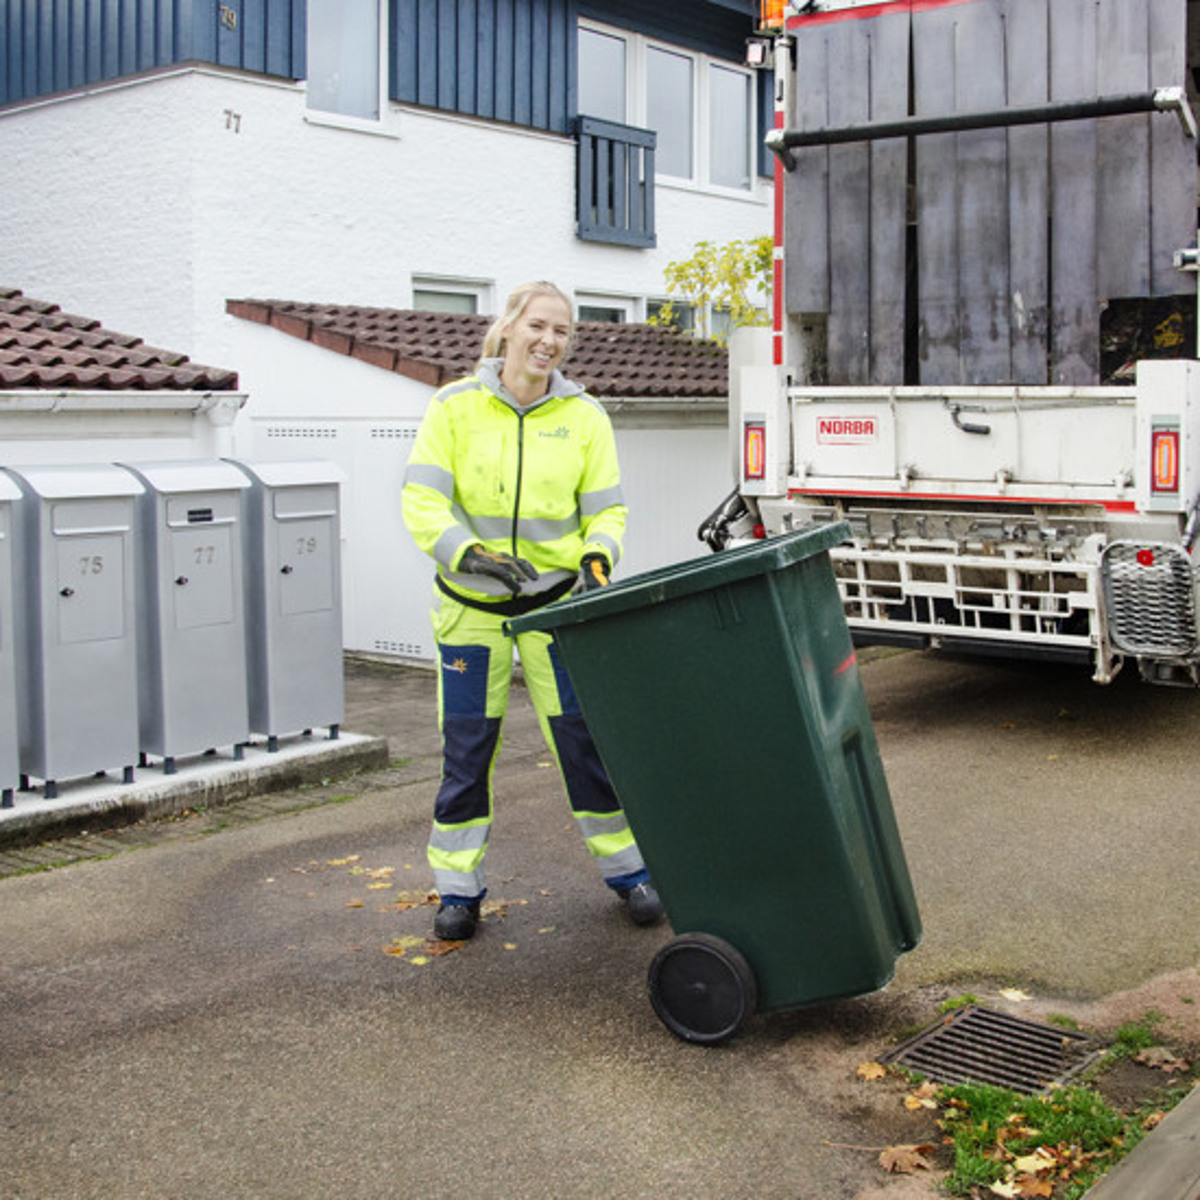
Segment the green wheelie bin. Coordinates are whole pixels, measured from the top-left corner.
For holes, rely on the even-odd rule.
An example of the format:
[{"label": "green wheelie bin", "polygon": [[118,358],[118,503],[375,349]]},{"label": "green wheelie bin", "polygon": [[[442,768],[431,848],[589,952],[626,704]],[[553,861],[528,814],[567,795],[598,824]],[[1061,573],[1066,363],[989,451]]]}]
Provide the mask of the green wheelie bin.
[{"label": "green wheelie bin", "polygon": [[804,1006],[878,990],[890,980],[899,954],[914,947],[922,936],[918,909],[828,550],[848,537],[848,525],[839,523],[774,538],[640,575],[510,620],[511,631],[550,631],[677,936],[657,953],[648,971],[651,1005],[665,1025],[682,1039],[710,1045],[728,1039],[751,1013]]}]

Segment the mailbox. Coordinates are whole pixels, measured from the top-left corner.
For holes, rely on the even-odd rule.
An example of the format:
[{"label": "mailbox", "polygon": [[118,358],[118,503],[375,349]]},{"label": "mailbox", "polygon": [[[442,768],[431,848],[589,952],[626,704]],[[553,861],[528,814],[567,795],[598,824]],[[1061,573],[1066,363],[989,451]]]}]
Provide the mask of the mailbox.
[{"label": "mailbox", "polygon": [[11,808],[20,773],[17,734],[17,704],[13,605],[12,527],[15,503],[20,497],[20,490],[12,479],[0,475],[0,805]]},{"label": "mailbox", "polygon": [[138,745],[136,639],[134,612],[134,501],[143,487],[130,473],[112,464],[14,467],[8,472],[21,491],[14,522],[14,619],[18,705],[18,759],[23,783],[32,775],[43,780],[45,798],[55,798],[60,779],[122,767],[125,782],[132,782]]},{"label": "mailbox", "polygon": [[235,462],[250,482],[244,513],[248,686],[251,731],[267,737],[269,751],[278,750],[278,736],[324,726],[335,739],[344,716],[344,686],[340,551],[340,468],[328,461]]},{"label": "mailbox", "polygon": [[234,759],[240,759],[249,734],[241,528],[241,493],[250,486],[244,474],[225,461],[175,461],[124,464],[146,488],[136,503],[139,731],[142,760],[148,753],[162,757],[164,774],[175,773],[177,757],[232,746]]}]

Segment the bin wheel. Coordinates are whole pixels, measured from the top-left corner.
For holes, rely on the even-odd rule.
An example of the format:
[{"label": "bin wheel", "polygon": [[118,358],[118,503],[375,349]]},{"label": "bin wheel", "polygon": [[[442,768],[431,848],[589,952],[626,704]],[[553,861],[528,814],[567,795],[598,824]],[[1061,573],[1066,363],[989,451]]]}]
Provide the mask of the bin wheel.
[{"label": "bin wheel", "polygon": [[721,938],[702,933],[680,935],[662,948],[651,962],[648,981],[651,1003],[657,1015],[672,1033],[688,1042],[714,1045],[731,1037],[757,1006],[757,988],[752,970],[740,951]]}]

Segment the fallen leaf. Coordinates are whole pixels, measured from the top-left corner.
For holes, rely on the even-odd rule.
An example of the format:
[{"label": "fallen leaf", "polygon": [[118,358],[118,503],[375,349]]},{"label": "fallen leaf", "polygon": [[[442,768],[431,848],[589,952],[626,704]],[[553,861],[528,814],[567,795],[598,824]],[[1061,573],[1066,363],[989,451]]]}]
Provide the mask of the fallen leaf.
[{"label": "fallen leaf", "polygon": [[879,1164],[891,1174],[912,1174],[917,1171],[931,1169],[931,1163],[926,1156],[934,1151],[933,1144],[920,1144],[918,1145],[896,1145],[885,1148],[879,1157]]},{"label": "fallen leaf", "polygon": [[373,879],[386,879],[394,875],[395,868],[391,867],[384,867],[370,870],[366,872],[368,876]]},{"label": "fallen leaf", "polygon": [[547,934],[555,932],[556,927],[552,925],[540,928],[537,932],[540,934]]},{"label": "fallen leaf", "polygon": [[1141,1127],[1147,1132],[1155,1128],[1165,1119],[1166,1113],[1162,1110],[1156,1110],[1145,1117],[1141,1123]]},{"label": "fallen leaf", "polygon": [[365,902],[359,899],[353,899],[346,902],[345,907],[348,908],[363,908]]},{"label": "fallen leaf", "polygon": [[1014,1180],[1015,1195],[1025,1200],[1029,1198],[1042,1198],[1053,1197],[1054,1191],[1054,1182],[1050,1180],[1037,1178],[1036,1176],[1022,1176]]},{"label": "fallen leaf", "polygon": [[389,882],[375,882],[366,885],[368,890],[384,890],[392,888],[393,884]]},{"label": "fallen leaf", "polygon": [[1152,1046],[1140,1052],[1136,1057],[1135,1061],[1166,1072],[1185,1071],[1189,1068],[1189,1063],[1176,1057],[1168,1048],[1159,1046]]},{"label": "fallen leaf", "polygon": [[937,1098],[938,1091],[937,1086],[927,1081],[916,1090],[904,1098],[904,1106],[910,1111],[917,1111],[923,1109],[937,1109],[939,1105]]},{"label": "fallen leaf", "polygon": [[429,961],[429,958],[425,956],[416,956],[408,960],[413,966],[420,966],[427,965]]},{"label": "fallen leaf", "polygon": [[465,940],[442,940],[426,939],[424,946],[425,954],[429,957],[439,957],[453,952],[461,948],[466,944]]},{"label": "fallen leaf", "polygon": [[507,942],[503,944],[503,949],[507,951],[512,951],[517,949],[517,943]]},{"label": "fallen leaf", "polygon": [[1019,988],[1002,988],[999,993],[1000,996],[1012,1002],[1026,1002],[1032,999],[1032,997]]},{"label": "fallen leaf", "polygon": [[989,1190],[996,1195],[1016,1200],[1019,1196],[1014,1183],[1007,1181],[998,1181],[991,1184]]},{"label": "fallen leaf", "polygon": [[361,860],[361,855],[354,855],[339,859],[326,860],[326,865],[333,866],[343,866],[352,864]]},{"label": "fallen leaf", "polygon": [[879,1063],[874,1061],[868,1061],[859,1065],[856,1071],[857,1076],[865,1080],[871,1081],[886,1077],[887,1071],[886,1067]]},{"label": "fallen leaf", "polygon": [[1054,1169],[1058,1164],[1058,1158],[1044,1147],[1040,1147],[1031,1154],[1016,1158],[1012,1164],[1013,1170],[1020,1175],[1036,1175],[1044,1171]]}]

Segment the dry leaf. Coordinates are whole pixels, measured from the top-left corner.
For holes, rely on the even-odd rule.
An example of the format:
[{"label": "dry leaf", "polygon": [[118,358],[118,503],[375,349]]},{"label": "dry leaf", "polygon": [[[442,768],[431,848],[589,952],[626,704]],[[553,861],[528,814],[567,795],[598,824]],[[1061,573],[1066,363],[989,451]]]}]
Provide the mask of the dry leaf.
[{"label": "dry leaf", "polygon": [[1185,1071],[1189,1068],[1189,1063],[1178,1058],[1166,1047],[1152,1046],[1140,1052],[1136,1057],[1135,1061],[1166,1072]]},{"label": "dry leaf", "polygon": [[931,1163],[926,1156],[934,1151],[933,1144],[921,1144],[919,1145],[898,1145],[885,1148],[879,1157],[879,1164],[891,1174],[912,1174],[917,1171],[931,1169]]},{"label": "dry leaf", "polygon": [[1012,1168],[1019,1175],[1036,1175],[1044,1171],[1055,1168],[1058,1164],[1058,1157],[1044,1147],[1040,1147],[1031,1154],[1013,1159]]},{"label": "dry leaf", "polygon": [[926,1081],[914,1092],[905,1097],[904,1106],[910,1111],[917,1111],[921,1109],[938,1109],[938,1102],[937,1098],[938,1090],[936,1085]]},{"label": "dry leaf", "polygon": [[393,884],[389,882],[374,882],[366,885],[368,890],[384,890],[392,888]]},{"label": "dry leaf", "polygon": [[364,901],[357,899],[348,900],[345,905],[346,908],[360,908],[364,907]]},{"label": "dry leaf", "polygon": [[868,1061],[859,1065],[856,1071],[857,1076],[865,1080],[871,1081],[886,1077],[887,1069],[882,1064],[872,1061]]},{"label": "dry leaf", "polygon": [[1054,1191],[1054,1181],[1046,1179],[1041,1179],[1035,1176],[1023,1176],[1014,1180],[1015,1195],[1025,1200],[1032,1198],[1042,1198],[1053,1197]]},{"label": "dry leaf", "polygon": [[1032,997],[1019,988],[1004,988],[999,991],[1000,996],[1012,1002],[1026,1002],[1032,999]]},{"label": "dry leaf", "polygon": [[326,865],[333,866],[346,866],[357,862],[361,860],[361,855],[354,855],[339,859],[326,860]]}]

